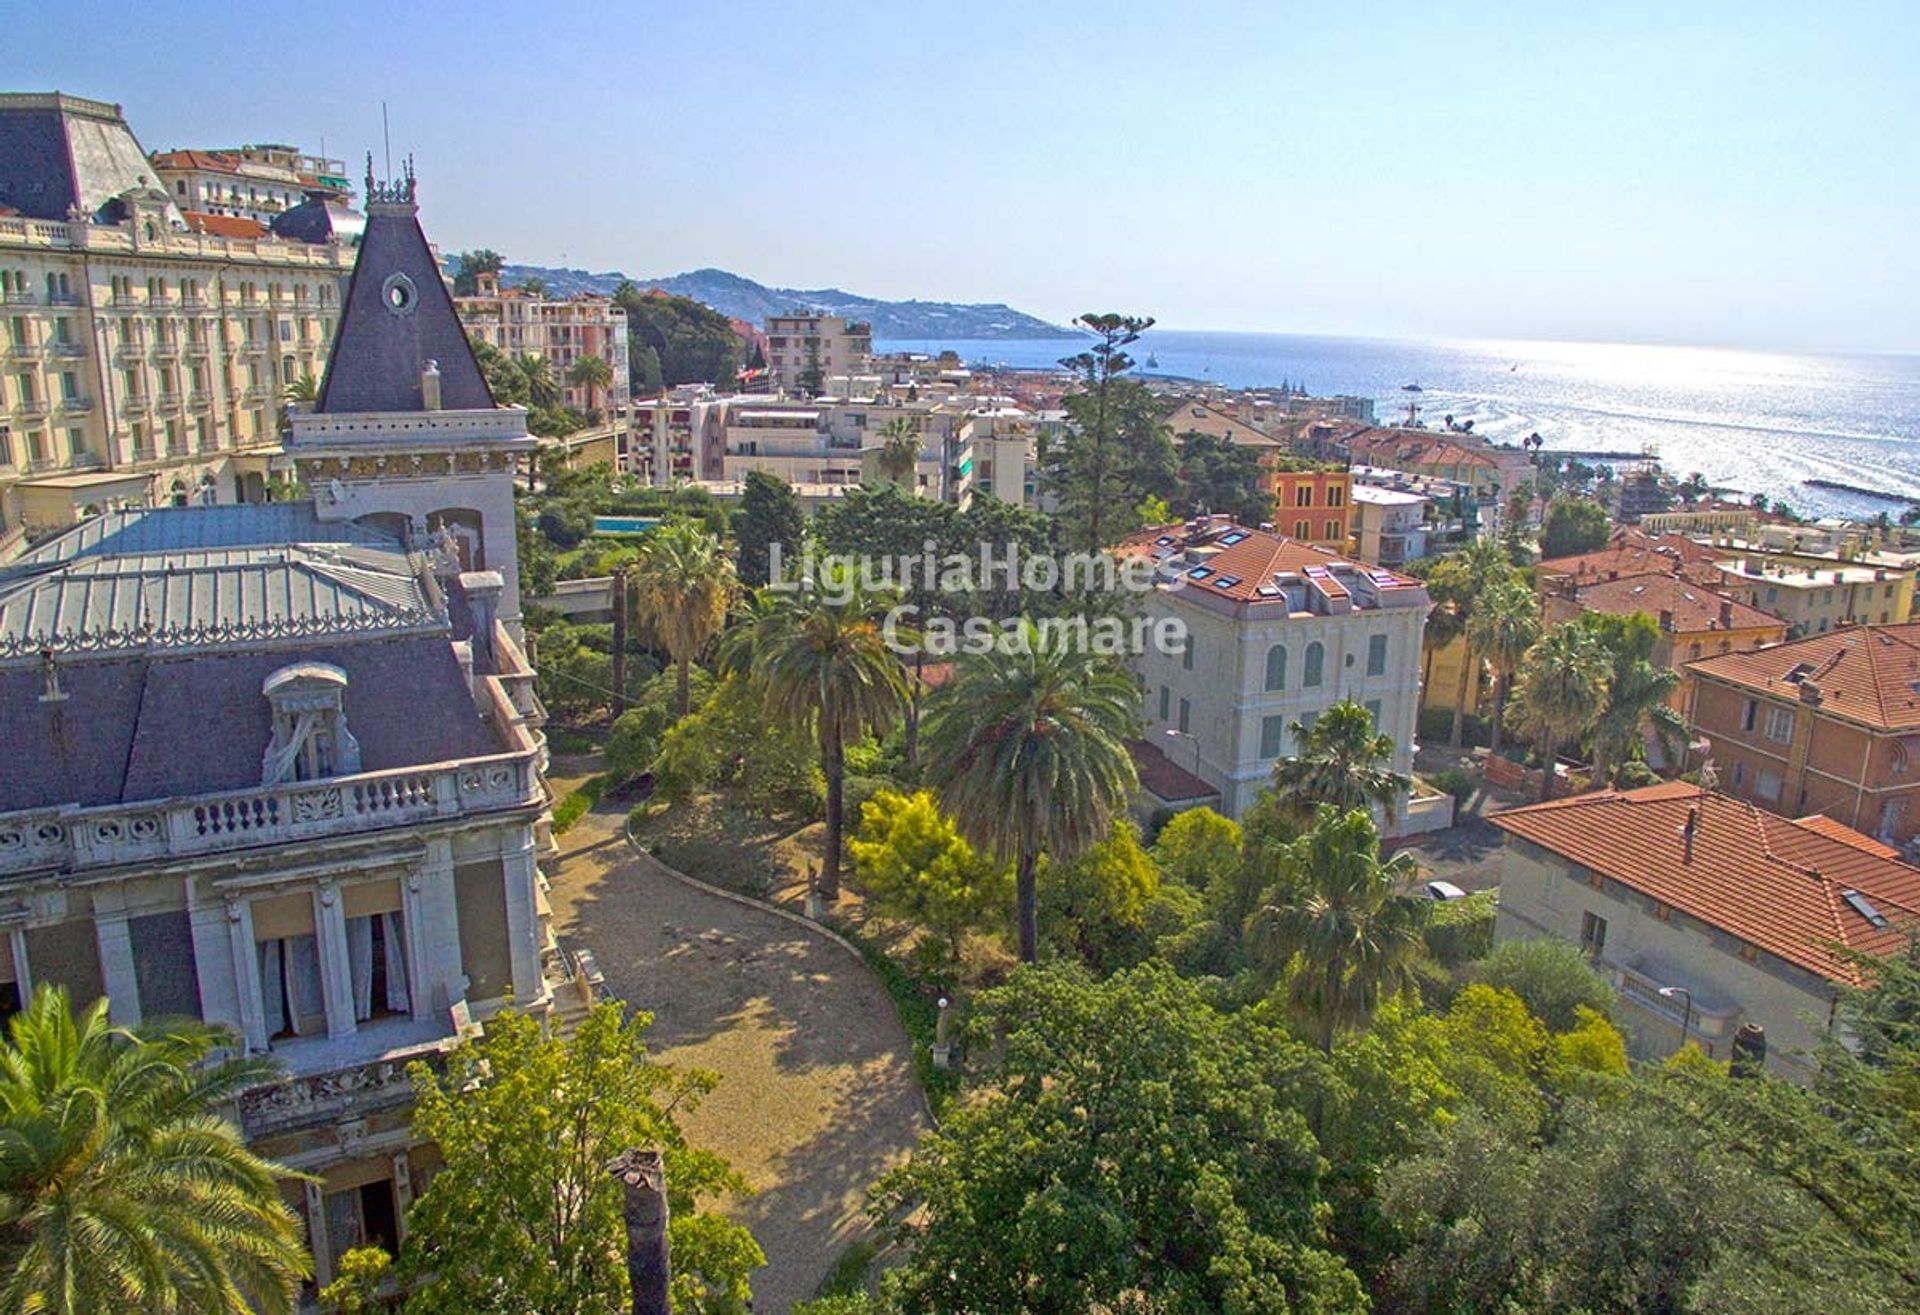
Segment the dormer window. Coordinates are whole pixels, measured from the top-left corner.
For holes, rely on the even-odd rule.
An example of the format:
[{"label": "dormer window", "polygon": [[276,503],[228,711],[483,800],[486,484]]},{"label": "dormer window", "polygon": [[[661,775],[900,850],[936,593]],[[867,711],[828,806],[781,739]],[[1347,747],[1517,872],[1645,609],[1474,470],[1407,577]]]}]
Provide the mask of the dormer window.
[{"label": "dormer window", "polygon": [[326,663],[310,662],[288,665],[269,675],[261,690],[272,706],[273,735],[263,755],[262,784],[269,785],[357,773],[360,769],[360,747],[347,728],[343,699],[348,677],[340,668]]}]

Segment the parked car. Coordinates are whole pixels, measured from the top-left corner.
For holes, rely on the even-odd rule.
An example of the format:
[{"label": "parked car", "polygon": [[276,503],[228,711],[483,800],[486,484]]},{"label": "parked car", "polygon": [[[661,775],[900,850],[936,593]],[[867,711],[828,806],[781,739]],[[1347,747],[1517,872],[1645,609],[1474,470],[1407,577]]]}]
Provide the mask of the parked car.
[{"label": "parked car", "polygon": [[1433,880],[1424,883],[1424,892],[1428,898],[1438,901],[1448,901],[1466,898],[1467,892],[1452,883],[1440,880]]}]

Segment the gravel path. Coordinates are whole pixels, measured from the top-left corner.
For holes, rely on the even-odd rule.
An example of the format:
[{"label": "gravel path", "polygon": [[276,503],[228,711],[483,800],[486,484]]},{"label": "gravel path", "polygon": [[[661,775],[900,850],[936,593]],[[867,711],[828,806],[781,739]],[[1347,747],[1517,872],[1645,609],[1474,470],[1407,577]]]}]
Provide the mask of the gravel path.
[{"label": "gravel path", "polygon": [[558,934],[593,950],[611,993],[656,1016],[650,1039],[661,1062],[716,1070],[723,1081],[684,1125],[691,1139],[726,1156],[756,1190],[755,1197],[729,1204],[729,1212],[750,1227],[769,1259],[753,1280],[756,1311],[781,1314],[812,1295],[847,1243],[864,1234],[863,1193],[878,1174],[905,1158],[927,1121],[913,1074],[908,1040],[881,985],[843,948],[763,910],[738,905],[684,884],[649,856],[632,851],[621,832],[622,809],[592,811],[560,839],[564,857],[550,895]]}]

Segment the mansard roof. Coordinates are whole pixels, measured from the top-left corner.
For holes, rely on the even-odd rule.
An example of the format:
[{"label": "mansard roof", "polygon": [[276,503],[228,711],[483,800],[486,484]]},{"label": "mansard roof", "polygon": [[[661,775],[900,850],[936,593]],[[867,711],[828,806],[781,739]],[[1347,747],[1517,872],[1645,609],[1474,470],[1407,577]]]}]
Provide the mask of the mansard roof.
[{"label": "mansard roof", "polygon": [[0,581],[86,556],[155,553],[185,550],[292,544],[341,544],[401,551],[401,541],[387,532],[352,521],[321,521],[311,500],[127,509],[96,515],[33,548],[0,571]]},{"label": "mansard roof", "polygon": [[[0,94],[0,201],[26,217],[65,222],[74,208],[93,218],[112,219],[116,200],[131,192],[154,190],[153,168],[117,105],[56,93]],[[180,221],[170,199],[164,204],[170,222]]]},{"label": "mansard roof", "polygon": [[440,378],[440,410],[492,410],[496,404],[477,363],[447,287],[419,223],[411,170],[401,183],[375,186],[369,170],[365,224],[349,289],[320,394],[314,408],[315,414],[425,412],[421,376],[429,361],[435,362]]}]

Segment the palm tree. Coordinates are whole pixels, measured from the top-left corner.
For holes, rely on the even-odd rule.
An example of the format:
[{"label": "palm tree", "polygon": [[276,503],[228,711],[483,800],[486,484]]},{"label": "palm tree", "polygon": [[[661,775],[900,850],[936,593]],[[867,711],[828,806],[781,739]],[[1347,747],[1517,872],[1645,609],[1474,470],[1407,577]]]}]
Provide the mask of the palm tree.
[{"label": "palm tree", "polygon": [[1554,780],[1554,766],[1560,746],[1577,740],[1594,722],[1607,694],[1609,662],[1606,651],[1589,629],[1577,623],[1564,623],[1549,630],[1528,649],[1522,660],[1516,693],[1527,722],[1540,734],[1544,773],[1540,799],[1550,799]]},{"label": "palm tree", "polygon": [[1331,805],[1343,811],[1379,806],[1388,821],[1394,817],[1401,798],[1412,784],[1409,777],[1386,766],[1396,753],[1392,737],[1377,733],[1371,712],[1349,698],[1334,705],[1311,724],[1297,721],[1289,728],[1297,747],[1295,755],[1277,761],[1273,771],[1273,785],[1280,802],[1299,818],[1308,819],[1317,805]]},{"label": "palm tree", "polygon": [[305,372],[288,384],[283,391],[283,401],[290,404],[299,403],[312,403],[318,399],[320,388],[319,379],[310,372]]},{"label": "palm tree", "polygon": [[692,523],[676,522],[655,528],[641,544],[628,590],[629,603],[641,628],[663,645],[676,665],[678,715],[685,717],[690,709],[690,665],[722,629],[738,589],[734,563],[716,537]]},{"label": "palm tree", "polygon": [[890,419],[880,432],[882,444],[878,460],[881,473],[893,483],[910,487],[922,450],[921,438],[913,421],[904,415]]},{"label": "palm tree", "polygon": [[1597,786],[1609,785],[1630,758],[1644,728],[1650,727],[1669,750],[1686,741],[1686,723],[1669,703],[1682,678],[1676,670],[1656,664],[1653,659],[1661,635],[1653,618],[1643,613],[1628,617],[1593,615],[1582,620],[1593,633],[1610,661],[1607,692],[1594,725],[1593,783]]},{"label": "palm tree", "polygon": [[1513,578],[1513,566],[1503,547],[1493,539],[1477,538],[1456,556],[1461,577],[1453,602],[1464,640],[1461,670],[1456,693],[1455,712],[1450,738],[1451,747],[1463,747],[1467,704],[1480,660],[1472,635],[1472,621],[1481,601],[1493,584]]},{"label": "palm tree", "polygon": [[1293,967],[1289,982],[1290,1002],[1322,1051],[1330,1053],[1337,1029],[1365,1026],[1381,1000],[1412,984],[1414,964],[1420,956],[1429,901],[1397,892],[1417,875],[1417,865],[1406,852],[1381,862],[1377,831],[1367,811],[1320,805],[1312,829],[1280,851],[1280,879],[1272,889],[1282,897],[1255,910],[1248,920],[1248,942],[1272,978]]},{"label": "palm tree", "polygon": [[1125,744],[1138,726],[1139,689],[1130,676],[1110,662],[1024,622],[989,652],[963,659],[952,679],[929,698],[923,732],[926,778],[965,837],[979,849],[1016,862],[1016,904],[1021,959],[1030,964],[1038,958],[1036,863],[1044,852],[1054,863],[1069,863],[1106,834],[1137,786],[1136,768]]},{"label": "palm tree", "polygon": [[598,409],[600,395],[612,382],[611,366],[602,358],[593,354],[586,354],[577,359],[568,370],[567,378],[572,385],[587,390],[589,409]]},{"label": "palm tree", "polygon": [[907,698],[900,659],[890,647],[881,619],[894,600],[891,594],[865,590],[852,568],[834,567],[785,587],[768,586],[753,596],[745,621],[726,635],[722,665],[746,678],[764,700],[768,713],[800,734],[816,737],[827,787],[825,857],[817,891],[828,902],[838,897],[841,860],[845,744],[870,732],[884,733],[901,711]]},{"label": "palm tree", "polygon": [[543,354],[523,354],[515,359],[515,365],[526,382],[528,401],[535,409],[556,406],[561,400],[560,389],[554,379],[549,361]]},{"label": "palm tree", "polygon": [[1504,715],[1511,684],[1522,657],[1540,635],[1540,609],[1533,591],[1516,578],[1494,584],[1479,601],[1468,623],[1469,640],[1491,665],[1495,674],[1495,700],[1490,732],[1490,750],[1497,755],[1501,746]]},{"label": "palm tree", "polygon": [[208,1062],[209,1052],[233,1039],[194,1021],[173,1020],[124,1029],[110,1026],[104,998],[75,1016],[64,988],[41,985],[0,1046],[0,1309],[74,1315],[98,1312],[292,1312],[310,1268],[298,1219],[282,1200],[275,1179],[300,1176],[246,1150],[238,1130],[214,1110],[275,1073],[271,1062],[257,1059]]}]

